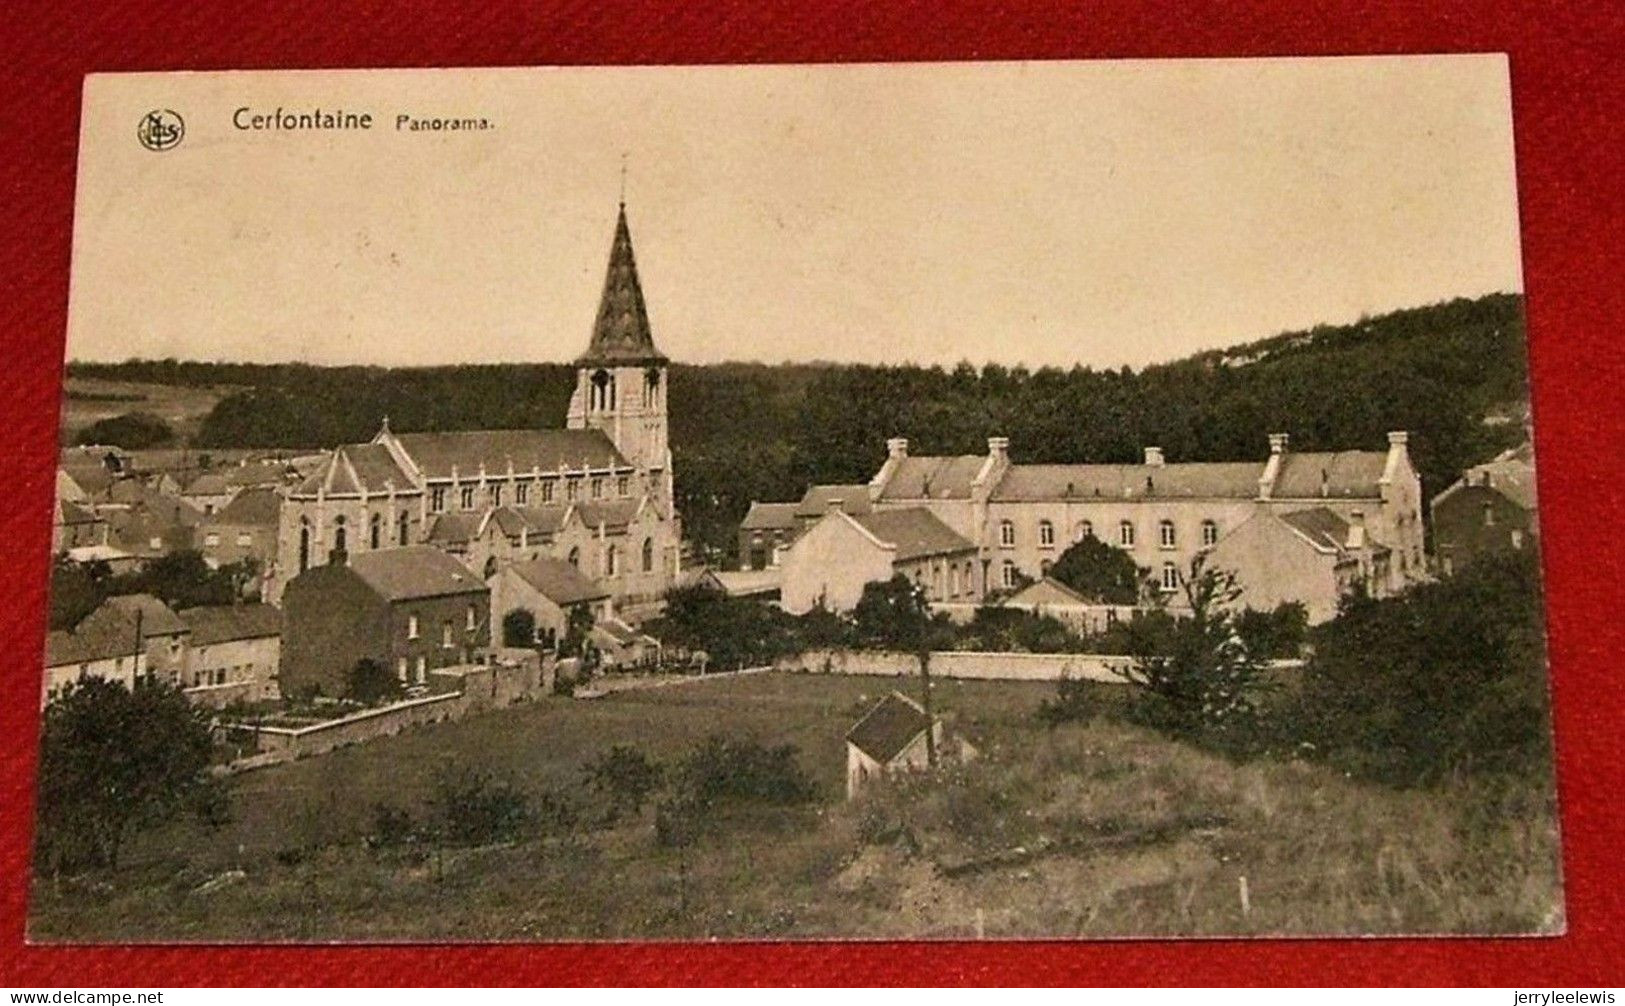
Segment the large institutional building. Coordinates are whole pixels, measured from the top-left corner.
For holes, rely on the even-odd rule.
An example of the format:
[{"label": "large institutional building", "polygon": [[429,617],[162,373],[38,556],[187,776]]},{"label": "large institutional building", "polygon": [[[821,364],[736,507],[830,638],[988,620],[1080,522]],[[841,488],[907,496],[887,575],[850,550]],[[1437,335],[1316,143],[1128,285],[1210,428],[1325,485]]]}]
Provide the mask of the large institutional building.
[{"label": "large institutional building", "polygon": [[678,573],[680,529],[673,501],[673,472],[667,436],[667,360],[654,345],[623,204],[618,215],[601,302],[586,352],[578,360],[577,382],[562,429],[394,433],[386,421],[370,442],[341,445],[330,452],[316,472],[288,492],[281,505],[275,565],[267,582],[266,599],[278,604],[289,579],[343,555],[428,544],[456,556],[487,580],[508,564],[544,557],[560,558],[607,588],[619,615],[634,621],[655,610]]},{"label": "large institutional building", "polygon": [[[1170,463],[1157,447],[1146,447],[1141,464],[1012,464],[1006,437],[990,437],[986,455],[916,456],[905,438],[890,439],[886,459],[868,485],[811,487],[801,504],[756,503],[741,526],[741,556],[747,567],[783,566],[786,607],[796,611],[810,605],[808,598],[837,594],[828,563],[808,563],[798,553],[823,521],[892,510],[927,511],[961,539],[967,559],[923,572],[919,580],[933,601],[969,602],[1043,578],[1066,547],[1091,535],[1127,551],[1155,586],[1172,594],[1198,552],[1232,564],[1252,604],[1271,607],[1282,600],[1303,600],[1316,621],[1331,616],[1339,595],[1357,585],[1381,596],[1425,575],[1421,490],[1404,432],[1393,432],[1384,451],[1291,452],[1286,434],[1271,434],[1266,461]],[[801,583],[814,570],[819,582]]]}]

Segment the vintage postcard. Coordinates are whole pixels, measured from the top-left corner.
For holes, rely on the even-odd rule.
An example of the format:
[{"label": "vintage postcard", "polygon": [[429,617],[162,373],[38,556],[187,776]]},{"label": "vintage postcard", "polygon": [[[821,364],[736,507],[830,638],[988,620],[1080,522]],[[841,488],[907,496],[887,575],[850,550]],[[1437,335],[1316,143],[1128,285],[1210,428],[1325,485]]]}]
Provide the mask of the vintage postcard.
[{"label": "vintage postcard", "polygon": [[46,654],[38,694],[43,738],[28,937],[43,943],[1057,938],[1559,933],[1564,930],[1507,61],[1479,55],[1335,59],[106,74],[85,81]]}]

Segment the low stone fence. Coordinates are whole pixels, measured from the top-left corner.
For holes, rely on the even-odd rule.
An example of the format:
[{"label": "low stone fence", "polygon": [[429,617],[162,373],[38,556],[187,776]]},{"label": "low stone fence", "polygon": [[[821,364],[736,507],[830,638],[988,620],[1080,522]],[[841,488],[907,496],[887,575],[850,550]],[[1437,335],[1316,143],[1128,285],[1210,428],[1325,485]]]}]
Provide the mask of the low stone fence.
[{"label": "low stone fence", "polygon": [[247,722],[224,722],[215,727],[220,740],[252,752],[237,762],[240,767],[254,767],[328,753],[334,749],[396,734],[407,728],[454,719],[543,696],[552,691],[553,667],[543,664],[534,652],[523,650],[523,655],[486,663],[438,669],[430,673],[429,694],[409,698],[381,707],[363,710],[328,721],[300,727],[269,726]]},{"label": "low stone fence", "polygon": [[[1055,681],[1064,677],[1121,684],[1125,680],[1119,672],[1132,668],[1133,660],[1128,656],[1065,653],[1049,654],[1014,652],[935,651],[930,658],[931,674],[945,678],[997,680]],[[774,666],[778,670],[872,676],[912,676],[918,674],[918,660],[913,654],[881,651],[819,650],[782,660]]]}]

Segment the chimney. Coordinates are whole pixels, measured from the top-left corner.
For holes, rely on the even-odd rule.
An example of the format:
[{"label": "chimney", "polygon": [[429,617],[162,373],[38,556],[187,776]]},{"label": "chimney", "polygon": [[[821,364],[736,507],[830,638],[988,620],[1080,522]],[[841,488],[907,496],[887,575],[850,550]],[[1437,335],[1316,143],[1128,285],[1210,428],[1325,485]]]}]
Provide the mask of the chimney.
[{"label": "chimney", "polygon": [[886,445],[889,458],[898,459],[906,458],[908,454],[909,442],[907,438],[899,437],[895,437],[887,440]]},{"label": "chimney", "polygon": [[1007,460],[1008,456],[1009,438],[1002,436],[988,437],[988,453],[991,458],[1002,461]]},{"label": "chimney", "polygon": [[1288,448],[1289,436],[1286,432],[1268,434],[1268,439],[1270,447],[1270,453],[1273,455],[1280,455],[1286,453]]},{"label": "chimney", "polygon": [[1156,446],[1148,446],[1144,448],[1144,465],[1151,467],[1162,467],[1165,463],[1163,452],[1161,448]]},{"label": "chimney", "polygon": [[1366,545],[1366,528],[1363,510],[1355,509],[1349,513],[1349,527],[1346,547],[1350,550],[1363,550]]},{"label": "chimney", "polygon": [[1405,447],[1408,443],[1408,431],[1392,431],[1387,434],[1388,443],[1392,447]]},{"label": "chimney", "polygon": [[1268,434],[1270,455],[1258,479],[1258,499],[1265,500],[1272,498],[1275,483],[1280,473],[1281,466],[1288,447],[1288,433],[1281,432]]}]

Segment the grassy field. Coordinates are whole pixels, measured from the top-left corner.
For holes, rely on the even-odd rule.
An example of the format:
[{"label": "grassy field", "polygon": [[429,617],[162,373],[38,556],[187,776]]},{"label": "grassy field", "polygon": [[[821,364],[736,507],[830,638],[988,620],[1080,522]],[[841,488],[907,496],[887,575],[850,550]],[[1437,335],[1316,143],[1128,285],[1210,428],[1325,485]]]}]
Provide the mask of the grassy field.
[{"label": "grassy field", "polygon": [[195,387],[81,377],[69,377],[65,380],[61,424],[61,443],[71,443],[76,432],[94,422],[130,412],[147,412],[162,418],[183,441],[196,433],[201,422],[219,400],[236,389],[229,387]]},{"label": "grassy field", "polygon": [[[1124,936],[1136,934],[1550,932],[1562,926],[1550,797],[1509,785],[1398,793],[1298,762],[1239,765],[1112,721],[1045,729],[1032,716],[1050,685],[943,681],[937,703],[984,752],[977,762],[845,803],[843,733],[863,707],[893,684],[888,680],[776,674],[713,680],[579,701],[558,699],[437,726],[237,778],[233,823],[216,832],[185,823],[148,833],[117,874],[36,881],[29,936],[42,941],[370,940],[680,938]],[[608,830],[474,849],[374,851],[363,843],[380,799],[419,808],[444,764],[493,770],[532,792],[576,780],[580,764],[616,743],[633,743],[664,760],[714,732],[796,745],[821,791],[815,805],[791,810],[739,809],[726,813],[683,855],[655,844],[650,814]]]}]

